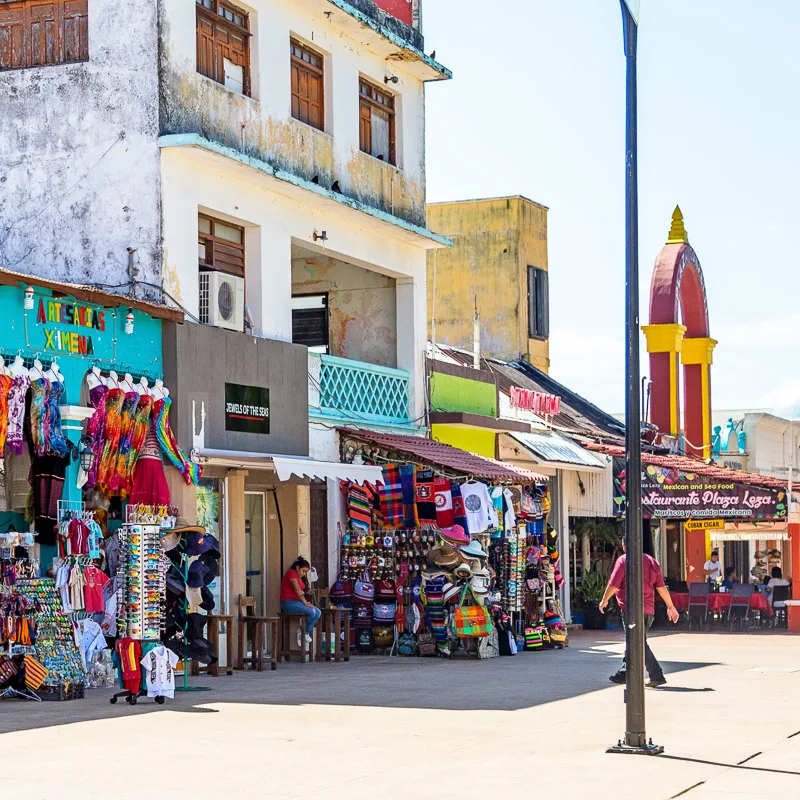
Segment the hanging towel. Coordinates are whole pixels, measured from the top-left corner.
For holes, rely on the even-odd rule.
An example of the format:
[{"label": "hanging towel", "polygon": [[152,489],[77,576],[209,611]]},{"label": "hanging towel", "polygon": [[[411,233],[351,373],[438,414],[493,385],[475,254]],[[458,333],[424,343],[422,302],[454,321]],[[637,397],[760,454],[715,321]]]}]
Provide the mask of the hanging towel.
[{"label": "hanging towel", "polygon": [[453,499],[450,481],[444,478],[436,478],[434,481],[434,487],[436,510],[436,517],[438,528],[448,528],[452,527],[454,523],[453,510]]},{"label": "hanging towel", "polygon": [[400,477],[401,481],[404,524],[406,529],[414,529],[418,527],[419,523],[416,506],[416,495],[415,491],[416,479],[416,468],[412,465],[404,465],[400,467]]},{"label": "hanging towel", "polygon": [[451,486],[453,513],[453,524],[461,526],[465,531],[468,530],[468,526],[465,507],[461,491],[461,487],[454,482]]},{"label": "hanging towel", "polygon": [[389,465],[383,468],[383,486],[380,491],[381,512],[386,526],[391,527],[403,524],[403,495],[399,468],[394,465]]},{"label": "hanging towel", "polygon": [[416,499],[416,507],[420,525],[424,528],[436,527],[437,523],[437,517],[434,484],[434,474],[433,470],[421,468],[417,468],[416,475],[416,485],[415,489]]},{"label": "hanging towel", "polygon": [[363,489],[354,483],[346,482],[342,482],[342,489],[346,495],[348,516],[353,527],[361,529],[370,530],[372,521],[371,505],[368,492]]}]

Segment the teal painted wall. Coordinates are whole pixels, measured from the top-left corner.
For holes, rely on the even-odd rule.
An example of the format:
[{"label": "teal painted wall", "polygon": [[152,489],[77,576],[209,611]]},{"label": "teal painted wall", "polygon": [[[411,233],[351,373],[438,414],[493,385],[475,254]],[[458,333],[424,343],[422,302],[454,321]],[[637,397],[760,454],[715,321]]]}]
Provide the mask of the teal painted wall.
[{"label": "teal painted wall", "polygon": [[[22,288],[1,286],[0,291],[0,351],[8,363],[19,350],[24,358],[39,358],[46,366],[56,355],[60,369],[66,380],[66,404],[79,404],[80,388],[84,373],[96,363],[105,373],[112,368],[121,375],[130,371],[137,378],[144,374],[151,380],[163,377],[162,342],[162,322],[134,309],[134,332],[130,335],[123,333],[127,307],[107,309],[67,297],[54,298],[49,290],[37,288],[34,298],[34,310],[24,311],[24,292]],[[77,304],[82,322],[102,324],[103,329],[68,322]],[[93,354],[73,353],[69,349],[87,349],[90,336]],[[63,310],[55,304],[71,307],[69,311]],[[40,313],[46,318],[41,322]]]},{"label": "teal painted wall", "polygon": [[434,371],[430,377],[431,411],[473,413],[497,418],[497,393],[495,384],[472,380]]}]

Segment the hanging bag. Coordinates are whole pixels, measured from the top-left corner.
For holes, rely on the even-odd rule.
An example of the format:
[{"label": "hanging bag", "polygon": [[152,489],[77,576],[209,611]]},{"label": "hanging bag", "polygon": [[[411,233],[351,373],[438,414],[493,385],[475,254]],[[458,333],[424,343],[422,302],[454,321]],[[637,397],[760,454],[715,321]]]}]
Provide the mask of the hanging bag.
[{"label": "hanging bag", "polygon": [[375,588],[374,583],[372,583],[366,570],[364,570],[360,577],[356,580],[354,589],[355,599],[364,602],[370,602],[374,601],[375,593]]},{"label": "hanging bag", "polygon": [[[482,637],[489,636],[493,629],[490,611],[480,604],[471,585],[467,584],[464,588],[456,612],[456,633],[459,638]],[[469,591],[474,604],[465,605],[466,598]]]}]

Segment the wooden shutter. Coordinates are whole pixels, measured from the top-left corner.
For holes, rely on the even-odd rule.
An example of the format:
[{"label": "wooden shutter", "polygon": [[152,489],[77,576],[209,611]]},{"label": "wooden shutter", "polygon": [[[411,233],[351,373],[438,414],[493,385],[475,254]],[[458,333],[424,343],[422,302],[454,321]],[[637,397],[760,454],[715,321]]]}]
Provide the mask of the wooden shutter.
[{"label": "wooden shutter", "polygon": [[197,72],[225,85],[225,59],[242,68],[244,94],[250,95],[249,30],[249,19],[246,12],[235,10],[227,4],[221,4],[214,0],[212,9],[198,3],[196,17],[197,51]]},{"label": "wooden shutter", "polygon": [[292,39],[290,43],[291,58],[291,90],[292,116],[297,119],[320,130],[324,129],[324,56]]},{"label": "wooden shutter", "polygon": [[0,70],[86,61],[89,57],[88,42],[88,0],[20,0],[16,2],[0,4]]},{"label": "wooden shutter", "polygon": [[360,150],[367,153],[372,154],[371,112],[371,106],[362,99],[360,103],[359,135],[360,143]]},{"label": "wooden shutter", "polygon": [[214,63],[214,24],[204,15],[198,13],[197,18],[197,71],[203,75],[212,79],[216,80],[216,75]]}]

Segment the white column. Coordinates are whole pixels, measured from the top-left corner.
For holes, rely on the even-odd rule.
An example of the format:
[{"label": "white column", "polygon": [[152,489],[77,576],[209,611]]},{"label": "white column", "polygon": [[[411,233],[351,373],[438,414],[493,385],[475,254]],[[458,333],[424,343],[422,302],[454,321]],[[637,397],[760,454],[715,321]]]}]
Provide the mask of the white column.
[{"label": "white column", "polygon": [[291,236],[282,226],[266,217],[260,231],[260,270],[257,274],[254,270],[248,274],[248,298],[260,298],[260,307],[257,314],[253,305],[251,308],[257,333],[260,337],[292,342],[291,294],[292,290],[291,265]]},{"label": "white column", "polygon": [[425,406],[424,356],[427,327],[426,314],[426,285],[423,279],[415,278],[397,279],[396,290],[397,316],[397,360],[398,368],[407,370],[410,376],[409,389],[409,415],[412,420],[416,420],[416,424],[422,424]]}]

